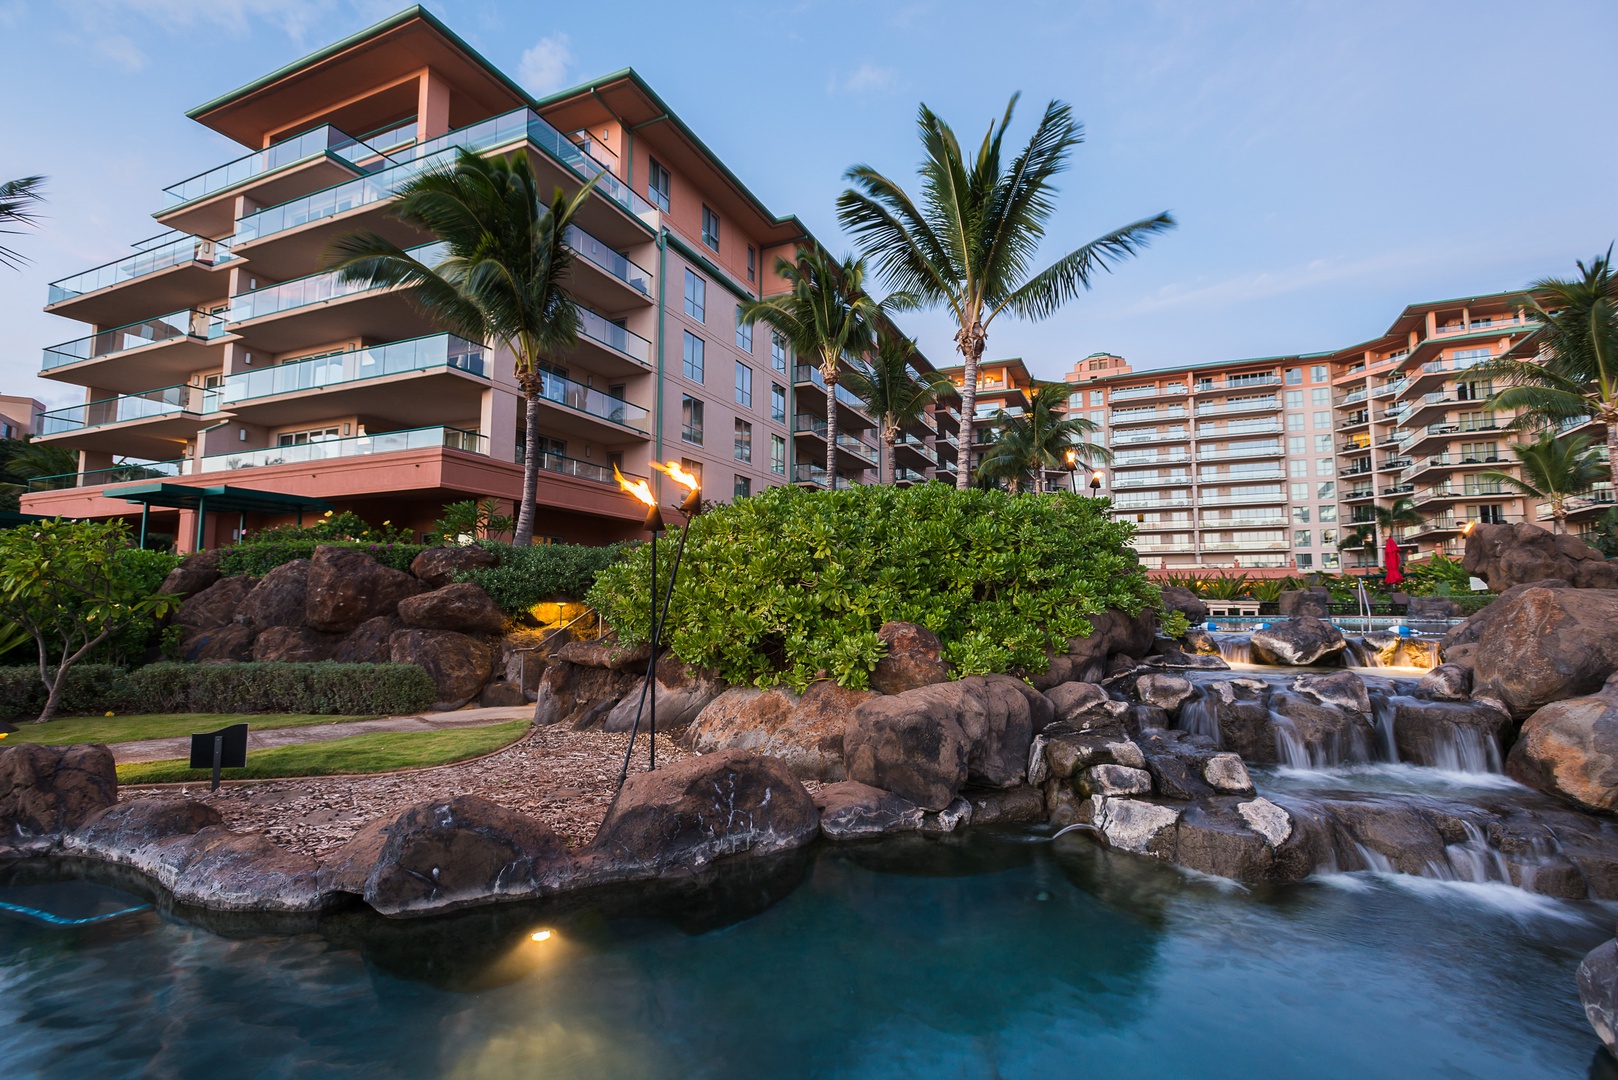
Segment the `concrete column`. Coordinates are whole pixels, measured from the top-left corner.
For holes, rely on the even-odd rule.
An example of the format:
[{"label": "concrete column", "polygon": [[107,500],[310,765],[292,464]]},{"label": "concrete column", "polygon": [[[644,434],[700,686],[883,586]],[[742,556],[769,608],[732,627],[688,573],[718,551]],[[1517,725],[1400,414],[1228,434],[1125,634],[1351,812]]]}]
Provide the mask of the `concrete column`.
[{"label": "concrete column", "polygon": [[422,72],[418,83],[417,140],[421,143],[450,131],[450,87],[444,79],[429,69]]}]

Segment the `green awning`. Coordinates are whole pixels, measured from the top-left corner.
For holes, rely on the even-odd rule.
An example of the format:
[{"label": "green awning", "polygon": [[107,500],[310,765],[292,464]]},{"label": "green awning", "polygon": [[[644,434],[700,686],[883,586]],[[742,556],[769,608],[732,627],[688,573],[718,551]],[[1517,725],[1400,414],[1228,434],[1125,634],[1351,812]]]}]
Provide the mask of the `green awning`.
[{"label": "green awning", "polygon": [[229,486],[202,487],[167,483],[150,483],[106,490],[103,495],[141,505],[193,510],[204,509],[211,512],[227,512],[296,513],[302,511],[323,511],[331,508],[329,503],[319,498]]}]

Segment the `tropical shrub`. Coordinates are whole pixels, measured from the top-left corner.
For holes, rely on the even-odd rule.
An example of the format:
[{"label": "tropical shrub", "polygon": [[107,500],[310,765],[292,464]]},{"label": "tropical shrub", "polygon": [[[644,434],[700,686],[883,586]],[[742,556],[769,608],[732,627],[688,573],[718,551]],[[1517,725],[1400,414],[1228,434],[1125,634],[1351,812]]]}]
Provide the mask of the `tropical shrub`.
[{"label": "tropical shrub", "polygon": [[601,546],[546,544],[519,547],[503,543],[483,542],[481,547],[499,555],[499,565],[493,568],[462,571],[456,580],[472,582],[483,588],[508,616],[519,617],[538,603],[557,600],[582,600],[590,591],[601,571],[622,559],[634,545],[623,543]]},{"label": "tropical shrub", "polygon": [[[1062,493],[1017,495],[928,484],[902,489],[877,485],[830,492],[775,488],[698,517],[691,524],[664,640],[678,659],[716,672],[731,682],[802,687],[826,675],[847,687],[863,687],[885,648],[875,632],[886,620],[906,621],[926,627],[942,640],[945,657],[960,675],[1046,670],[1049,651],[1093,631],[1087,616],[1112,608],[1135,614],[1162,602],[1128,545],[1134,526],[1110,519],[1106,502]],[[649,640],[649,548],[644,545],[600,572],[588,599],[627,645]],[[677,531],[659,543],[659,586],[666,584],[679,538]]]},{"label": "tropical shrub", "polygon": [[1398,588],[1410,595],[1422,596],[1435,595],[1448,595],[1451,590],[1469,593],[1471,574],[1464,569],[1460,560],[1451,559],[1441,553],[1435,553],[1430,559],[1409,564],[1405,569],[1405,582]]},{"label": "tropical shrub", "polygon": [[227,575],[244,574],[260,576],[280,565],[298,559],[310,559],[318,546],[336,546],[367,552],[382,564],[396,570],[408,571],[413,560],[431,545],[394,542],[329,541],[314,539],[262,539],[250,537],[229,548],[224,549],[220,561],[221,572]]},{"label": "tropical shrub", "polygon": [[1207,576],[1202,579],[1200,595],[1204,600],[1227,601],[1236,601],[1246,598],[1250,589],[1249,577],[1245,574],[1222,574]]},{"label": "tropical shrub", "polygon": [[424,539],[431,544],[453,544],[461,542],[462,536],[471,539],[490,539],[513,532],[514,518],[501,512],[499,500],[491,498],[480,501],[468,500],[447,504],[443,508],[442,517],[436,520]]},{"label": "tropical shrub", "polygon": [[[128,674],[124,668],[110,664],[80,663],[72,666],[67,673],[57,707],[57,715],[85,715],[129,711]],[[47,695],[36,665],[0,666],[0,721],[32,720],[42,711]],[[53,679],[57,670],[50,668],[49,673]]]}]

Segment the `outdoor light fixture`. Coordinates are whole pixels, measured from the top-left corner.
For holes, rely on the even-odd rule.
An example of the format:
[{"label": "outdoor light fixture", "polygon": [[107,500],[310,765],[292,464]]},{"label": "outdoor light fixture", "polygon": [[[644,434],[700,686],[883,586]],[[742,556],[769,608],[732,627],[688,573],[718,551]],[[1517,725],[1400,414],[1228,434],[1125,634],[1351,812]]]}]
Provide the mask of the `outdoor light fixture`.
[{"label": "outdoor light fixture", "polygon": [[649,770],[655,769],[656,694],[653,688],[660,642],[691,521],[700,511],[700,484],[696,476],[685,469],[677,460],[665,463],[651,462],[651,467],[665,474],[687,491],[679,510],[686,520],[686,528],[682,528],[669,578],[660,608],[657,593],[657,539],[664,526],[662,511],[646,480],[627,481],[615,465],[614,476],[622,489],[647,506],[647,515],[644,527],[652,533],[650,603],[650,644],[647,670],[618,783],[620,789],[626,777],[642,711],[646,710],[648,694],[651,699],[649,714]]},{"label": "outdoor light fixture", "polygon": [[1099,497],[1099,491],[1101,487],[1103,475],[1101,470],[1097,469],[1092,475],[1089,486],[1092,492],[1092,497]]},{"label": "outdoor light fixture", "polygon": [[1477,523],[1474,521],[1467,521],[1462,527],[1460,531],[1462,536],[1469,536],[1474,530]]},{"label": "outdoor light fixture", "polygon": [[1077,494],[1076,477],[1076,473],[1078,465],[1078,456],[1074,449],[1070,448],[1065,451],[1064,458],[1064,463],[1065,467],[1070,474],[1070,482],[1073,493]]},{"label": "outdoor light fixture", "polygon": [[542,942],[550,940],[554,934],[550,929],[536,931],[529,936],[531,940],[537,942]]}]

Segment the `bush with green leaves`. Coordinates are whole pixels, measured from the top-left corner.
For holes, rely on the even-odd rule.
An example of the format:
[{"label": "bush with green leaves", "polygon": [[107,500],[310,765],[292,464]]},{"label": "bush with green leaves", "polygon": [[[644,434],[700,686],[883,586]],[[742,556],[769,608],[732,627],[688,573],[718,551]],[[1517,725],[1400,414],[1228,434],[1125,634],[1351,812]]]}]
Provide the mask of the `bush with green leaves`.
[{"label": "bush with green leaves", "polygon": [[362,551],[369,554],[384,566],[407,572],[416,556],[428,549],[428,545],[397,543],[332,542],[307,539],[297,540],[244,541],[222,551],[220,563],[221,572],[227,575],[246,574],[260,577],[280,565],[298,559],[311,559],[318,546],[333,546]]},{"label": "bush with green leaves", "polygon": [[515,520],[509,515],[501,513],[501,501],[491,498],[480,501],[468,500],[447,504],[443,507],[442,516],[434,522],[432,529],[425,536],[426,542],[434,544],[455,544],[472,540],[488,540],[512,533]]},{"label": "bush with green leaves", "polygon": [[[98,715],[108,711],[129,712],[128,673],[125,668],[111,664],[80,663],[72,666],[67,673],[56,712],[60,716]],[[0,667],[0,721],[33,720],[42,710],[47,696],[37,668],[34,664]],[[50,673],[53,678],[57,671],[51,667]]]},{"label": "bush with green leaves", "polygon": [[483,588],[506,614],[518,618],[538,603],[559,600],[583,600],[603,570],[622,559],[636,545],[625,543],[596,546],[561,544],[541,544],[525,547],[486,541],[479,546],[500,556],[498,567],[459,572],[456,580],[471,582]]},{"label": "bush with green leaves", "polygon": [[[1113,608],[1135,615],[1162,602],[1128,545],[1134,526],[1111,519],[1106,501],[1059,493],[1017,495],[928,484],[905,488],[870,486],[830,492],[777,487],[697,517],[691,526],[664,640],[677,658],[740,684],[805,686],[822,672],[846,687],[863,687],[885,648],[875,631],[887,620],[919,623],[941,638],[945,657],[960,675],[1045,671],[1050,651],[1093,631],[1088,616]],[[626,644],[649,639],[649,545],[600,572],[588,599]],[[678,540],[677,531],[659,543],[658,572],[665,584]]]}]

